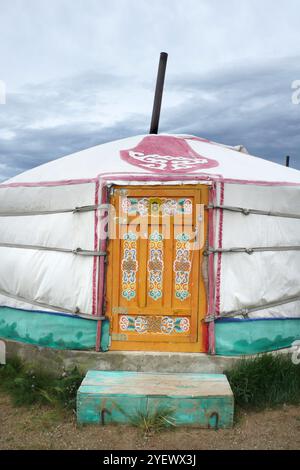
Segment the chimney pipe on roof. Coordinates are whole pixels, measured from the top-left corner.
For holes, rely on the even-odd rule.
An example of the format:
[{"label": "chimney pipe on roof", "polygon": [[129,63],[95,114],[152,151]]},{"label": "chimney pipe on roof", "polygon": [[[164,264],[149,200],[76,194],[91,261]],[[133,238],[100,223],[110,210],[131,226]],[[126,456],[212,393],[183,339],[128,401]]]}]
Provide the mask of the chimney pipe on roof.
[{"label": "chimney pipe on roof", "polygon": [[165,52],[161,52],[160,57],[157,77],[155,93],[153,107],[151,123],[150,130],[149,134],[157,134],[159,125],[161,107],[163,91],[168,54]]}]

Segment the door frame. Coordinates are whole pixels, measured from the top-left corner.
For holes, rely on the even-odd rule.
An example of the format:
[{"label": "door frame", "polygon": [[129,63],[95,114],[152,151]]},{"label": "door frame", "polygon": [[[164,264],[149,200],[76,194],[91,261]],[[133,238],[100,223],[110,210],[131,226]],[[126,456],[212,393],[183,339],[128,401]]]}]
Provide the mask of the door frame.
[{"label": "door frame", "polygon": [[[204,233],[205,239],[203,245],[198,254],[199,258],[199,280],[198,299],[197,298],[198,307],[197,342],[187,342],[183,343],[177,342],[151,342],[131,341],[111,340],[113,309],[111,303],[113,296],[113,268],[111,268],[113,261],[113,257],[116,245],[116,240],[108,239],[107,250],[106,283],[105,295],[106,315],[110,324],[109,329],[110,341],[109,350],[116,351],[131,351],[186,352],[197,352],[202,353],[207,352],[207,326],[204,321],[207,311],[207,294],[203,274],[203,263],[205,260],[203,253],[206,248],[206,244],[208,236],[208,211],[204,210]],[[178,193],[180,196],[180,190],[192,189],[200,191],[200,196],[201,204],[207,205],[209,201],[209,192],[210,186],[206,184],[154,185],[139,185],[113,185],[114,190],[138,190],[148,189],[171,190],[178,188]],[[109,195],[109,204],[114,195]]]}]

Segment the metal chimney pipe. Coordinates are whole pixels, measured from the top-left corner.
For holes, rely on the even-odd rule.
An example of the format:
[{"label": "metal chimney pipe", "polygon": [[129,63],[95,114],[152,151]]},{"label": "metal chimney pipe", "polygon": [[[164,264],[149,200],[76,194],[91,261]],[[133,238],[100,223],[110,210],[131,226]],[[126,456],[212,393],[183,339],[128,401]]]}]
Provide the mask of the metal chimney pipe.
[{"label": "metal chimney pipe", "polygon": [[286,156],[286,167],[289,167],[290,165],[290,156]]},{"label": "metal chimney pipe", "polygon": [[168,56],[167,52],[161,52],[160,57],[158,70],[157,77],[155,93],[153,107],[151,123],[150,130],[149,134],[157,134],[159,125],[161,107],[162,99],[164,84],[166,68]]}]

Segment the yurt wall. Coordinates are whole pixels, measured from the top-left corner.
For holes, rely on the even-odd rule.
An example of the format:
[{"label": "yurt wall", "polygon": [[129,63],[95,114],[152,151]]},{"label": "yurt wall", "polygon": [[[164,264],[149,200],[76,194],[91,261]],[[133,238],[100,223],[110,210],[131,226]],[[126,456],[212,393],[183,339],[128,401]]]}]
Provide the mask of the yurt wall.
[{"label": "yurt wall", "polygon": [[87,252],[95,250],[95,210],[82,211],[77,209],[95,205],[96,183],[69,184],[55,185],[57,184],[2,186],[0,190],[0,210],[1,214],[0,233],[0,332],[1,336],[24,340],[28,342],[50,346],[82,348],[93,347],[95,343],[96,321],[86,321],[83,317],[91,317],[96,311],[96,274],[95,257],[86,253],[73,253],[79,248]]},{"label": "yurt wall", "polygon": [[221,354],[238,354],[264,351],[289,346],[293,340],[300,336],[300,217],[300,187],[291,185],[263,185],[229,183],[220,184],[216,204],[225,208],[216,210],[220,218],[219,231],[216,235],[216,247],[220,251],[214,254],[216,278],[216,314],[224,318],[216,323],[216,342],[217,352]]}]

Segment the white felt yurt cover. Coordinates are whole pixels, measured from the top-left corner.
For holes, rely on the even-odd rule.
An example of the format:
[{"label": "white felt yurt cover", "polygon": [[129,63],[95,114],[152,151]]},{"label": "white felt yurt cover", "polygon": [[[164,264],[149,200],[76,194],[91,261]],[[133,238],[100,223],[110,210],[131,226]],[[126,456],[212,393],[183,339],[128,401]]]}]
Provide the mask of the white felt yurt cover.
[{"label": "white felt yurt cover", "polygon": [[[58,311],[88,315],[97,315],[97,267],[94,256],[69,256],[68,250],[99,250],[98,218],[93,211],[72,213],[76,207],[90,206],[101,203],[101,190],[106,183],[131,184],[154,184],[158,182],[169,184],[201,182],[215,186],[214,206],[246,208],[275,213],[300,215],[300,172],[250,155],[232,148],[192,136],[159,134],[137,136],[93,147],[50,162],[16,176],[0,185],[0,306],[33,310]],[[255,214],[215,209],[214,216],[214,246],[209,247],[221,251],[214,254],[214,314],[220,315],[271,303],[276,305],[249,313],[248,318],[300,318],[300,254],[300,218]],[[22,249],[21,245],[64,248],[65,252]],[[228,253],[221,250],[247,247],[248,252]],[[295,296],[295,301],[280,302]],[[260,247],[261,251],[250,251]],[[267,247],[275,250],[263,251]]]}]

